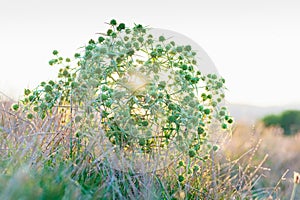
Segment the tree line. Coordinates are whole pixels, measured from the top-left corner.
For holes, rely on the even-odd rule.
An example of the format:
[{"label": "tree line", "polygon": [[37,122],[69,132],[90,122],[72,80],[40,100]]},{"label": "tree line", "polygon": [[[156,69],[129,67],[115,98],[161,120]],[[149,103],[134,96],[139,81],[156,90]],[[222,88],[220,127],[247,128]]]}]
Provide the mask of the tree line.
[{"label": "tree line", "polygon": [[291,135],[295,134],[300,131],[300,111],[298,110],[288,110],[276,115],[274,114],[268,115],[263,118],[262,117],[262,121],[266,127],[277,126],[277,127],[281,127],[283,130],[285,135]]}]

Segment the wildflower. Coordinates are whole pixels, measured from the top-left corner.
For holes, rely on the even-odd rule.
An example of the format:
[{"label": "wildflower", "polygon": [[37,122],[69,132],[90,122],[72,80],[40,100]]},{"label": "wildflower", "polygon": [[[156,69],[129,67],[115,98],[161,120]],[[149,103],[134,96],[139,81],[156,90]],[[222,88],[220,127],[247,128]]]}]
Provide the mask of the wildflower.
[{"label": "wildflower", "polygon": [[142,126],[148,126],[149,122],[148,124],[148,121],[142,121]]},{"label": "wildflower", "polygon": [[223,129],[227,129],[227,124],[223,123],[222,126]]},{"label": "wildflower", "polygon": [[160,42],[164,42],[166,40],[164,36],[159,36],[159,40]]},{"label": "wildflower", "polygon": [[29,113],[27,116],[28,119],[32,119],[33,118],[33,114]]},{"label": "wildflower", "polygon": [[184,162],[182,160],[180,161],[179,162],[179,166],[184,166]]},{"label": "wildflower", "polygon": [[[105,40],[105,38],[100,36],[98,39],[98,42],[101,43]],[[80,55],[79,54],[79,56],[80,56]]]},{"label": "wildflower", "polygon": [[15,104],[12,106],[13,110],[17,111],[19,109],[19,105],[17,104]]},{"label": "wildflower", "polygon": [[179,175],[178,177],[178,181],[181,182],[183,182],[185,178],[184,177],[183,175]]},{"label": "wildflower", "polygon": [[210,114],[211,110],[210,112],[210,109],[206,108],[208,109],[204,109],[204,113],[207,115]]},{"label": "wildflower", "polygon": [[120,23],[118,27],[117,28],[118,31],[122,31],[121,30],[125,29],[125,24],[124,23]]},{"label": "wildflower", "polygon": [[57,55],[58,53],[57,49],[56,51],[55,49],[52,53],[54,54],[52,55]]},{"label": "wildflower", "polygon": [[107,35],[110,36],[113,32],[113,30],[109,29],[107,31]]},{"label": "wildflower", "polygon": [[189,153],[189,155],[191,158],[195,156],[196,154],[196,152],[192,149],[190,149],[188,153]]},{"label": "wildflower", "polygon": [[112,19],[110,22],[110,24],[114,26],[115,25],[117,25],[117,23],[115,19]]}]

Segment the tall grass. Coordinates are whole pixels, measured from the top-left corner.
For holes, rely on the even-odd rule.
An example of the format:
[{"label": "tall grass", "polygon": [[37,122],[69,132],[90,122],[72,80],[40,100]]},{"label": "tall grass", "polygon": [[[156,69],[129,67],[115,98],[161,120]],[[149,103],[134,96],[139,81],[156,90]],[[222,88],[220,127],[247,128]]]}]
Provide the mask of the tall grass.
[{"label": "tall grass", "polygon": [[66,115],[57,108],[56,114],[42,120],[36,119],[29,122],[21,111],[17,113],[11,110],[12,101],[2,101],[0,108],[0,199],[253,199],[276,198],[280,196],[279,191],[274,190],[274,187],[263,185],[261,180],[268,171],[264,165],[268,162],[266,157],[256,157],[260,147],[254,143],[248,147],[248,150],[238,157],[228,156],[228,146],[222,144],[218,152],[211,151],[206,162],[201,160],[197,163],[198,167],[186,173],[189,158],[174,159],[162,168],[155,167],[151,170],[142,167],[138,172],[135,167],[129,166],[115,165],[118,161],[123,160],[122,155],[117,155],[113,160],[111,155],[112,149],[105,145],[105,139],[99,130],[86,130],[87,139],[81,140],[76,135],[76,127],[66,120]]},{"label": "tall grass", "polygon": [[[251,162],[255,164],[259,163],[267,155],[269,156],[264,163],[264,167],[270,170],[265,170],[263,174],[264,178],[258,181],[255,188],[264,188],[273,186],[272,191],[276,193],[278,198],[283,199],[290,199],[293,189],[293,171],[299,171],[300,162],[299,155],[300,149],[299,142],[300,134],[293,136],[284,136],[284,135],[281,129],[273,127],[269,128],[265,128],[259,121],[256,125],[239,124],[233,132],[231,140],[224,145],[224,152],[226,156],[234,159],[239,158],[255,144],[260,143],[255,155]],[[296,199],[300,197],[300,193],[299,190],[296,194]],[[244,160],[247,162],[248,159]]]}]

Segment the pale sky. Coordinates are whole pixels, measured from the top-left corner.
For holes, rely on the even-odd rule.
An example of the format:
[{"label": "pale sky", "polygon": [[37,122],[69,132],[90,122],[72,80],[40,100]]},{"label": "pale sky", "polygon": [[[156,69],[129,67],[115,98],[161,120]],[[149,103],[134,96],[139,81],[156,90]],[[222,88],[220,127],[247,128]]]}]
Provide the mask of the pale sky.
[{"label": "pale sky", "polygon": [[19,97],[25,87],[33,87],[41,81],[51,79],[56,76],[56,69],[47,65],[51,57],[52,50],[56,49],[64,56],[73,56],[78,47],[85,45],[90,38],[97,38],[96,33],[105,31],[109,26],[104,23],[113,18],[132,26],[135,22],[152,27],[172,30],[187,36],[203,48],[215,64],[219,72],[227,81],[226,85],[228,89],[226,100],[232,103],[243,103],[255,105],[280,105],[294,103],[300,103],[299,80],[300,70],[300,1],[294,0],[196,0],[164,0],[143,1],[139,0],[116,0],[112,1],[90,0],[81,1],[77,0],[25,0],[0,0],[0,90],[11,96]]}]

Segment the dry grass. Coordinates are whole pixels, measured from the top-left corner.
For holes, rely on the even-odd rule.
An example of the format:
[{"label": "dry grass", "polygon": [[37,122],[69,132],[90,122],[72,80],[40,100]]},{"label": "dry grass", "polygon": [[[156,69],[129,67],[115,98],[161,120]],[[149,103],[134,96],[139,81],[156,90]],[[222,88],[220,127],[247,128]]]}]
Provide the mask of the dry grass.
[{"label": "dry grass", "polygon": [[[12,102],[2,102],[0,106],[0,167],[1,171],[0,178],[0,198],[9,199],[35,199],[39,198],[58,199],[62,198],[73,199],[186,199],[263,199],[269,197],[277,198],[290,194],[290,182],[280,179],[284,172],[286,166],[295,171],[298,165],[293,162],[297,160],[296,153],[300,149],[295,145],[291,145],[291,138],[286,138],[280,135],[275,137],[265,132],[260,126],[252,128],[239,126],[232,135],[231,141],[224,140],[220,141],[221,149],[216,153],[212,152],[207,162],[198,161],[199,170],[187,175],[184,181],[180,182],[177,177],[186,169],[178,166],[178,161],[174,162],[162,169],[150,171],[146,173],[137,173],[133,171],[116,169],[113,161],[105,158],[109,150],[103,148],[103,141],[98,131],[89,131],[89,141],[85,143],[76,139],[73,135],[77,128],[61,122],[65,116],[60,113],[42,120],[27,121],[22,112],[16,113],[10,109]],[[275,148],[271,149],[268,143],[274,145],[285,145],[286,151]],[[70,152],[76,152],[74,158]],[[71,141],[75,145],[70,148]],[[268,153],[270,157],[264,157]],[[275,157],[280,155],[280,159]]]},{"label": "dry grass", "polygon": [[[258,143],[260,143],[259,147],[256,152],[253,162],[258,164],[264,156],[269,155],[263,166],[267,169],[264,173],[264,178],[259,182],[257,186],[260,187],[277,186],[274,188],[280,195],[281,199],[289,199],[293,189],[293,171],[300,171],[300,144],[299,146],[300,138],[300,134],[293,136],[284,136],[281,129],[277,128],[265,128],[262,124],[258,123],[254,126],[252,126],[245,124],[239,124],[234,131],[230,142],[224,146],[224,150],[225,154],[228,159],[235,159],[240,157],[253,146]],[[300,198],[300,191],[298,191],[296,197]]]}]

